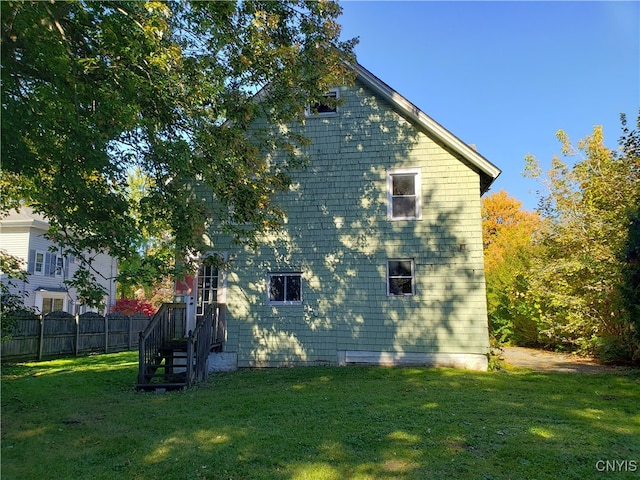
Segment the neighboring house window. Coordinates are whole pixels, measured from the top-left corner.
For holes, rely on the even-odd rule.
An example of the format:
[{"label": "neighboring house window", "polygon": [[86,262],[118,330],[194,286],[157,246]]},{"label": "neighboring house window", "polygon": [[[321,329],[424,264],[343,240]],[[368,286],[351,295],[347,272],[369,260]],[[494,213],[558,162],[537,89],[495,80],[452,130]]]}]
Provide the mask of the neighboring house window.
[{"label": "neighboring house window", "polygon": [[307,116],[330,116],[338,114],[337,101],[339,97],[337,89],[333,89],[322,96],[328,100],[318,102],[311,105],[307,108],[306,112]]},{"label": "neighboring house window", "polygon": [[389,171],[387,177],[388,211],[388,218],[391,220],[414,220],[421,219],[422,214],[421,197],[421,186],[420,169],[398,169]]},{"label": "neighboring house window", "polygon": [[60,298],[43,297],[42,310],[42,314],[45,315],[53,311],[64,311],[64,299]]},{"label": "neighboring house window", "polygon": [[64,276],[64,256],[42,251],[30,250],[29,252],[28,273],[30,274],[54,277],[54,276],[60,278]]},{"label": "neighboring house window", "polygon": [[390,296],[410,296],[415,294],[415,264],[413,259],[392,259],[387,261],[387,294]]},{"label": "neighboring house window", "polygon": [[64,263],[64,259],[63,257],[58,255],[59,256],[54,256],[55,258],[55,268],[54,273],[55,277],[62,277],[63,275]]},{"label": "neighboring house window", "polygon": [[35,254],[33,273],[36,275],[45,275],[45,252],[40,251],[36,251]]},{"label": "neighboring house window", "polygon": [[298,305],[302,303],[302,273],[273,273],[268,275],[268,300],[270,304],[279,305]]}]

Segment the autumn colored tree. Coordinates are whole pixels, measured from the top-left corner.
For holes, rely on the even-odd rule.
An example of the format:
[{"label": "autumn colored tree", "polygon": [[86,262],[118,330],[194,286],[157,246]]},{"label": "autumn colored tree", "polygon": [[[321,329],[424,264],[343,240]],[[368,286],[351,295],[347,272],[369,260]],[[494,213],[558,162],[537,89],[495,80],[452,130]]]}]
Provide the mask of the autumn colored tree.
[{"label": "autumn colored tree", "polygon": [[[161,222],[180,258],[203,250],[202,237],[206,222],[215,216],[240,240],[254,241],[263,231],[280,226],[283,211],[273,202],[276,192],[289,189],[291,169],[305,164],[298,152],[307,139],[283,128],[278,131],[248,127],[260,116],[268,126],[303,120],[305,106],[320,101],[329,87],[352,80],[353,41],[340,41],[339,5],[333,0],[230,1],[208,2],[188,1],[73,1],[37,2],[1,1],[2,153],[0,214],[24,204],[47,217],[51,227],[47,235],[68,253],[83,259],[88,251],[101,251],[126,260],[134,252],[144,225]],[[70,282],[77,287],[84,304],[99,304],[103,295],[89,267]],[[133,201],[127,194],[129,172],[138,167],[153,180],[142,197]],[[200,186],[225,207],[214,210],[197,192]],[[269,160],[273,151],[283,152],[286,158],[277,164]]]},{"label": "autumn colored tree", "polygon": [[537,213],[523,210],[521,202],[502,190],[482,198],[482,220],[489,320],[490,332],[500,342],[510,342],[523,345],[538,345],[537,324],[535,319],[539,314],[538,304],[529,297],[527,274],[536,244],[537,234],[541,226],[541,219]]},{"label": "autumn colored tree", "polygon": [[522,203],[514,197],[511,197],[503,190],[482,198],[482,217],[483,239],[485,251],[485,268],[490,271],[505,261],[505,257],[526,248],[531,245],[536,232],[540,227],[541,220],[538,213],[522,209]]},{"label": "autumn colored tree", "polygon": [[145,300],[135,299],[128,299],[118,299],[114,305],[110,308],[110,313],[121,313],[127,315],[132,315],[140,313],[149,316],[151,316],[155,314],[157,310],[151,303]]}]

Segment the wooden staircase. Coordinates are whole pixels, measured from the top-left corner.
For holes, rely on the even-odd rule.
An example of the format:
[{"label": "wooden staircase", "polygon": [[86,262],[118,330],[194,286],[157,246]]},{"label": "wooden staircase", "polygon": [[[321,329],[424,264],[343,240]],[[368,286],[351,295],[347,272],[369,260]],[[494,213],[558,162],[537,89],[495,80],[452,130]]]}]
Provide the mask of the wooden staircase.
[{"label": "wooden staircase", "polygon": [[196,327],[185,336],[186,318],[186,304],[182,303],[163,304],[154,316],[145,330],[140,334],[139,347],[139,368],[137,389],[149,391],[185,389],[198,382],[206,380],[208,369],[207,363],[210,352],[222,350],[225,336],[225,305],[216,303],[206,306],[204,314],[197,319]]}]

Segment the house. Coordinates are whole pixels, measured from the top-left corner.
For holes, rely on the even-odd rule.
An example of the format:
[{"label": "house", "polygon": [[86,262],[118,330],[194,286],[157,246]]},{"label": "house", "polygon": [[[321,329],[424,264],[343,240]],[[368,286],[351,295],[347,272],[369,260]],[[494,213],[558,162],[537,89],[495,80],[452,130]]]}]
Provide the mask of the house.
[{"label": "house", "polygon": [[[72,278],[81,265],[81,259],[63,255],[58,247],[43,236],[49,227],[46,218],[27,207],[23,207],[18,211],[14,210],[0,220],[0,249],[22,260],[28,275],[26,281],[14,280],[15,285],[10,288],[10,293],[20,296],[26,307],[34,307],[39,313],[46,314],[52,311],[64,311],[73,314],[96,310],[80,303],[75,289],[67,286],[64,282]],[[103,314],[115,300],[116,295],[115,278],[118,272],[116,259],[105,254],[97,254],[92,264],[96,271],[96,277],[106,293],[104,300],[104,307],[99,310]],[[7,275],[2,274],[2,282],[7,285]]]},{"label": "house", "polygon": [[303,129],[312,142],[307,152],[311,160],[307,168],[295,173],[293,187],[278,200],[287,213],[283,230],[264,239],[256,250],[225,244],[222,230],[214,224],[207,229],[214,251],[230,267],[225,272],[214,265],[203,266],[191,285],[176,292],[189,294],[192,306],[201,314],[205,304],[214,301],[226,304],[226,337],[222,350],[228,365],[242,367],[339,364],[439,365],[486,370],[489,347],[483,255],[480,199],[501,172],[497,167],[363,67],[356,64],[357,79],[354,85],[334,88],[326,94],[340,99],[337,109],[321,104],[308,113]]}]

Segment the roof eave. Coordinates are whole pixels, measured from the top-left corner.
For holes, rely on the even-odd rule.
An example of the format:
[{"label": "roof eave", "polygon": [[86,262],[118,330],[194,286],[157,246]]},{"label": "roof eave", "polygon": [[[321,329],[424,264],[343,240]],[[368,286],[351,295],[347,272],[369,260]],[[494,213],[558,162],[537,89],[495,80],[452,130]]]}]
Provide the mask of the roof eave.
[{"label": "roof eave", "polygon": [[49,229],[49,224],[40,220],[34,219],[4,219],[0,221],[0,227],[4,228],[8,228],[25,227],[34,228],[45,231]]},{"label": "roof eave", "polygon": [[478,169],[483,178],[481,182],[481,194],[485,193],[502,171],[473,148],[458,138],[381,80],[359,64],[355,64],[355,68],[358,78],[390,103],[404,116],[418,125],[468,161],[472,165]]}]

